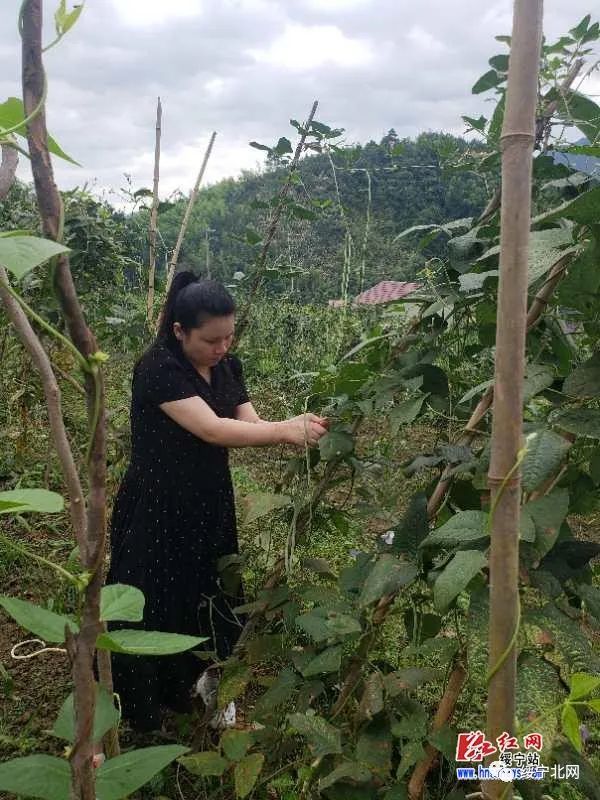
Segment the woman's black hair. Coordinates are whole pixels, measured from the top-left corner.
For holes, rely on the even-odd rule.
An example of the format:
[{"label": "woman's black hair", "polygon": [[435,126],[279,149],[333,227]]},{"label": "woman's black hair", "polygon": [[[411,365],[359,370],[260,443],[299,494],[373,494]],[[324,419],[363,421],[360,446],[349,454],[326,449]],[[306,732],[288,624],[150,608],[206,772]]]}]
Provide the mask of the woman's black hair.
[{"label": "woman's black hair", "polygon": [[174,322],[178,322],[184,331],[200,327],[210,317],[226,316],[234,313],[236,308],[234,299],[224,286],[217,281],[197,277],[192,271],[181,271],[175,275],[170,287],[163,309],[157,339],[166,344],[172,346],[178,343],[173,331]]}]

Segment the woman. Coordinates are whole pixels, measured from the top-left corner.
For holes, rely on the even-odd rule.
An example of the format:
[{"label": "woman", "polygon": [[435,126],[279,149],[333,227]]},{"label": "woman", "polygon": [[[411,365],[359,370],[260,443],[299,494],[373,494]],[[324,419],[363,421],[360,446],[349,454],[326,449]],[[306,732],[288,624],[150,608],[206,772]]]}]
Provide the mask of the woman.
[{"label": "woman", "polygon": [[[327,420],[309,413],[279,422],[261,421],[248,398],[240,359],[228,353],[234,334],[234,299],[218,281],[198,280],[192,272],[176,274],[167,298],[157,339],[137,363],[133,375],[131,410],[132,459],[116,498],[111,527],[111,562],[106,584],[122,583],[140,587],[146,598],[142,623],[109,623],[109,629],[136,627],[210,637],[206,645],[222,660],[230,654],[241,629],[231,610],[244,601],[240,590],[227,597],[219,578],[218,559],[238,552],[233,488],[228,463],[228,448],[286,443],[314,446],[326,432]],[[175,656],[147,657],[112,654],[114,689],[120,696],[123,715],[137,731],[159,729],[161,722],[161,706],[180,712],[191,711],[190,691],[201,670],[202,662],[190,652]]]}]

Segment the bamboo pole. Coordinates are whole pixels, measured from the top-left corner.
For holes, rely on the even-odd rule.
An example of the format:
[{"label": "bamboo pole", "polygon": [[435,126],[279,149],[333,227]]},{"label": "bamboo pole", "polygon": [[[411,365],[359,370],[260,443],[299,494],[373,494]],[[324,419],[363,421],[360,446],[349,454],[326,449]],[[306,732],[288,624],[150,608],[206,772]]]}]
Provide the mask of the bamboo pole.
[{"label": "bamboo pole", "polygon": [[157,219],[159,199],[158,193],[159,189],[160,161],[160,150],[162,126],[162,108],[160,97],[158,97],[157,104],[155,142],[155,150],[153,184],[153,199],[149,225],[149,264],[148,283],[147,306],[147,325],[151,329],[154,313],[155,278],[156,264]]},{"label": "bamboo pole", "polygon": [[[491,458],[488,480],[491,492],[492,523],[490,560],[489,683],[487,710],[487,735],[492,744],[503,731],[514,733],[516,674],[516,634],[519,622],[518,561],[519,557],[520,479],[518,459],[522,443],[522,416],[527,314],[527,272],[531,208],[531,181],[543,9],[543,0],[515,0],[505,115],[501,139],[502,155],[502,186],[499,284]],[[484,795],[492,800],[512,798],[512,787],[497,780],[482,784]]]},{"label": "bamboo pole", "polygon": [[190,195],[182,222],[173,254],[169,264],[166,285],[166,293],[169,289],[176,269],[180,251],[188,225],[191,214],[211,153],[217,133],[213,131],[203,159],[203,161],[194,187]]}]

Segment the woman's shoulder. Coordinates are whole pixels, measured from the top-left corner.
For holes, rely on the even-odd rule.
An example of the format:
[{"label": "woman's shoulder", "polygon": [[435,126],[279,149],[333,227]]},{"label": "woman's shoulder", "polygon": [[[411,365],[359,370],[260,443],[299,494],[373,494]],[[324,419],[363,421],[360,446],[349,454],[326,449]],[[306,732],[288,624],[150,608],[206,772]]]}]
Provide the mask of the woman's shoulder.
[{"label": "woman's shoulder", "polygon": [[182,366],[179,360],[169,347],[164,344],[159,342],[151,345],[141,356],[136,363],[134,369],[133,376],[139,378],[146,376],[155,376],[161,373],[182,370]]}]

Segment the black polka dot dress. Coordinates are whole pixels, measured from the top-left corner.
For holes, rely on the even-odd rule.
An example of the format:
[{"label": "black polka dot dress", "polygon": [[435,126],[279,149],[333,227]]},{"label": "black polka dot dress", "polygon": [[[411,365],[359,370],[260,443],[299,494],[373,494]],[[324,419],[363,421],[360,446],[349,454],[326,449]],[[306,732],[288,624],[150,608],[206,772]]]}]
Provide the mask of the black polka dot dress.
[{"label": "black polka dot dress", "polygon": [[[220,659],[228,656],[239,634],[242,619],[231,612],[234,607],[244,602],[241,586],[230,568],[238,551],[234,497],[227,448],[207,443],[175,423],[158,407],[162,403],[200,395],[219,417],[234,418],[236,407],[248,401],[240,360],[233,354],[226,355],[212,370],[209,383],[184,356],[179,345],[154,344],[134,369],[131,410],[132,458],[116,497],[111,528],[111,559],[106,584],[121,583],[137,586],[146,595],[143,623],[109,623],[108,630],[133,627],[211,637],[200,649],[215,650]],[[123,714],[137,731],[159,728],[161,705],[177,711],[190,711],[190,687],[207,664],[191,652],[170,656],[134,656],[112,653],[114,689],[120,696]]]}]

